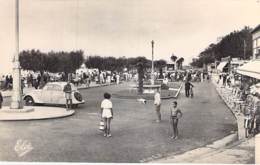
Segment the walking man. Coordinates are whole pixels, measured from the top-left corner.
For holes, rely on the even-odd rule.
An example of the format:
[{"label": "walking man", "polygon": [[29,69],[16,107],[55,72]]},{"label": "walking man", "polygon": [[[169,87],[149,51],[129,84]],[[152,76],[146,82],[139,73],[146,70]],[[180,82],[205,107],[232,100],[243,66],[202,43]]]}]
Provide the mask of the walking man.
[{"label": "walking man", "polygon": [[189,97],[190,95],[190,88],[193,87],[195,87],[188,81],[186,81],[185,84],[185,93],[186,97]]},{"label": "walking man", "polygon": [[70,83],[70,81],[68,81],[66,85],[64,87],[63,91],[65,92],[66,104],[66,109],[68,110],[72,108],[72,89]]},{"label": "walking man", "polygon": [[160,111],[161,103],[161,98],[160,89],[158,88],[156,92],[155,91],[154,100],[155,109],[157,116],[157,120],[155,121],[159,123],[161,120],[161,115]]}]

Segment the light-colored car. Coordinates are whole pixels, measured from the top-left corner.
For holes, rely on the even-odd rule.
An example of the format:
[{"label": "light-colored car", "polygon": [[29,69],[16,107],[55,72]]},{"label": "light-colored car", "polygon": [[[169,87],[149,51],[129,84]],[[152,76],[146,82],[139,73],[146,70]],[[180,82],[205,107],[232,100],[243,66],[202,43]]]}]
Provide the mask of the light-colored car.
[{"label": "light-colored car", "polygon": [[[36,89],[29,92],[25,94],[23,98],[25,102],[25,105],[33,105],[37,103],[38,104],[47,104],[64,105],[66,104],[65,93],[63,92],[64,86],[68,83],[66,82],[49,82],[41,89]],[[72,91],[72,103],[74,107],[76,107],[80,104],[84,104],[85,102],[82,97],[82,96],[75,86],[72,84],[71,83]]]}]

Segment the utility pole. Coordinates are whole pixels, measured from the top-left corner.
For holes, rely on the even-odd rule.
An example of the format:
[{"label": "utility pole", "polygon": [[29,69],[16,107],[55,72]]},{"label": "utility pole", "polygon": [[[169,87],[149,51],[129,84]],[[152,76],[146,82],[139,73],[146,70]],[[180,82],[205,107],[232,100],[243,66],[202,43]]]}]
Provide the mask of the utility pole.
[{"label": "utility pole", "polygon": [[246,60],[246,42],[244,38],[243,42],[244,40],[244,60]]},{"label": "utility pole", "polygon": [[152,65],[151,78],[151,84],[154,85],[154,41],[153,40],[151,41],[152,47]]}]

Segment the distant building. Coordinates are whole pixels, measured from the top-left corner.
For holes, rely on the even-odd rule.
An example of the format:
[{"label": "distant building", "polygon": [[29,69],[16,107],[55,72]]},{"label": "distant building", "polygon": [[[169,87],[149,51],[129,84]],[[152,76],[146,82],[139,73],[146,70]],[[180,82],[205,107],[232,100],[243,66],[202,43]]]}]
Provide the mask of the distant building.
[{"label": "distant building", "polygon": [[254,29],[253,29],[252,33],[251,31],[253,43],[253,59],[260,59],[260,24]]},{"label": "distant building", "polygon": [[177,69],[176,66],[176,62],[170,61],[168,63],[167,61],[166,70],[169,71],[175,71]]},{"label": "distant building", "polygon": [[255,81],[260,81],[260,46],[260,23],[256,28],[251,31],[252,36],[253,52],[253,60],[252,60],[245,64],[237,68],[237,73],[242,74],[242,75],[250,77],[255,79]]}]

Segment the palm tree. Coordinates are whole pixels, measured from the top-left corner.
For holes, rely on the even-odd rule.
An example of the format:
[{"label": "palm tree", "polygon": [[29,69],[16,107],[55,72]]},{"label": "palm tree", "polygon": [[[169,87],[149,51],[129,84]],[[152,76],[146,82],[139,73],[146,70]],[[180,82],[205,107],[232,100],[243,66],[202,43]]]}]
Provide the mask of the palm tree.
[{"label": "palm tree", "polygon": [[176,57],[173,53],[170,58],[171,58],[171,59],[174,63],[174,70],[177,69],[176,63],[177,57],[177,55]]},{"label": "palm tree", "polygon": [[173,53],[171,57],[170,57],[173,62],[175,62],[177,59],[177,55],[176,57]]},{"label": "palm tree", "polygon": [[162,70],[164,66],[165,67],[167,63],[166,61],[161,59],[162,60],[155,61],[155,67],[159,69],[159,74],[160,72],[159,78],[163,78]]},{"label": "palm tree", "polygon": [[137,63],[137,67],[138,77],[138,94],[142,94],[143,92],[143,85],[144,71],[144,63],[140,61],[140,62]]},{"label": "palm tree", "polygon": [[182,57],[180,58],[176,61],[178,65],[178,69],[182,69],[182,65],[184,61],[184,58]]}]

